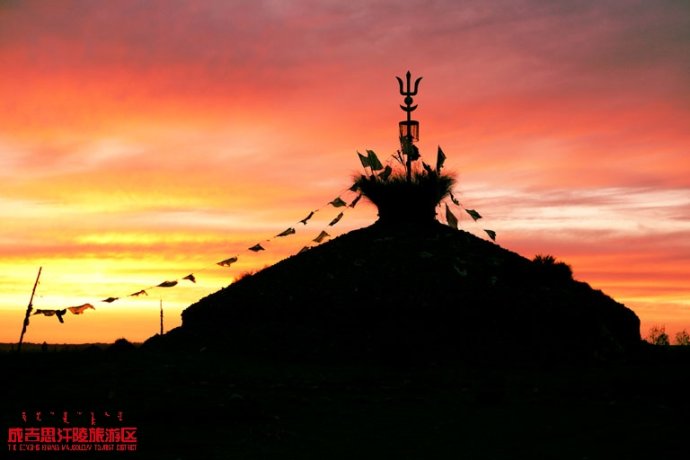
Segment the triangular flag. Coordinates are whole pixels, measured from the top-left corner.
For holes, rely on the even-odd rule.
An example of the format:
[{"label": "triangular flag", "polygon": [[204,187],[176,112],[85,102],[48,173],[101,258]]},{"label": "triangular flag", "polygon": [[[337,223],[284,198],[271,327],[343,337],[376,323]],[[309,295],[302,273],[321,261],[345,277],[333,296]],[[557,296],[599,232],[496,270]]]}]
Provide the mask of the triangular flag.
[{"label": "triangular flag", "polygon": [[447,204],[446,205],[446,211],[445,213],[448,226],[452,227],[456,229],[458,228],[458,223],[457,219],[450,210]]},{"label": "triangular flag", "polygon": [[178,283],[177,281],[165,281],[156,286],[165,288],[172,287],[176,286]]},{"label": "triangular flag", "polygon": [[309,250],[310,249],[312,248],[308,246],[306,246],[302,248],[298,253],[299,254],[301,254]]},{"label": "triangular flag", "polygon": [[196,279],[194,275],[192,274],[190,274],[186,276],[181,279],[192,281],[190,282],[195,283],[196,283]]},{"label": "triangular flag", "polygon": [[440,146],[439,145],[437,155],[436,172],[440,174],[440,171],[443,166],[446,159],[446,156],[442,150]]},{"label": "triangular flag", "polygon": [[301,220],[299,222],[305,225],[307,224],[307,220],[308,221],[313,217],[314,213],[314,211],[311,211],[308,216]]},{"label": "triangular flag", "polygon": [[293,227],[289,228],[277,235],[275,236],[278,237],[282,237],[297,233]]},{"label": "triangular flag", "polygon": [[101,302],[110,303],[111,303],[119,299],[118,297],[108,297],[108,298],[101,301]]},{"label": "triangular flag", "polygon": [[235,256],[222,261],[217,263],[218,264],[216,265],[229,267],[230,266],[238,260],[238,257]]},{"label": "triangular flag", "polygon": [[343,201],[340,197],[337,197],[337,198],[328,203],[329,204],[337,208],[338,207],[342,207],[347,205],[347,203]]},{"label": "triangular flag", "polygon": [[262,247],[261,244],[257,244],[249,248],[248,249],[254,252],[257,252],[265,250],[266,249]]},{"label": "triangular flag", "polygon": [[349,207],[351,208],[354,208],[362,197],[362,194],[360,194],[350,203]]},{"label": "triangular flag", "polygon": [[476,210],[470,209],[465,209],[465,210],[473,219],[475,221],[482,218],[482,217]]},{"label": "triangular flag", "polygon": [[68,310],[72,313],[77,315],[82,314],[85,310],[89,309],[93,309],[96,310],[94,306],[88,303],[78,306],[68,307],[67,310]]},{"label": "triangular flag", "polygon": [[491,239],[491,240],[495,241],[496,239],[496,232],[492,230],[484,229],[484,230],[488,235]]},{"label": "triangular flag", "polygon": [[59,322],[64,324],[64,321],[62,317],[66,314],[66,309],[58,310],[38,309],[32,314],[34,315],[41,314],[45,316],[52,316],[56,315],[59,321]]},{"label": "triangular flag", "polygon": [[333,226],[339,222],[343,216],[343,212],[341,212],[327,225],[332,226]]},{"label": "triangular flag", "polygon": [[392,168],[391,167],[387,165],[384,170],[384,171],[379,174],[378,177],[384,181],[388,179],[392,172]]},{"label": "triangular flag", "polygon": [[353,184],[348,190],[350,191],[354,191],[352,192],[359,190],[359,185],[355,183],[356,184]]},{"label": "triangular flag", "polygon": [[148,296],[148,292],[147,294],[146,290],[141,290],[131,294],[130,295],[130,296],[135,297],[137,297],[141,295],[144,295]]},{"label": "triangular flag", "polygon": [[321,243],[323,240],[324,239],[330,236],[327,232],[323,231],[321,231],[321,232],[316,238],[311,241],[313,241],[317,243]]},{"label": "triangular flag", "polygon": [[361,163],[364,168],[369,167],[370,167],[369,158],[365,156],[358,152],[357,153],[357,154],[359,157]]},{"label": "triangular flag", "polygon": [[431,168],[432,167],[424,162],[422,162],[423,167],[428,174],[430,175],[434,173],[434,170]]},{"label": "triangular flag", "polygon": [[452,202],[457,206],[461,206],[460,202],[456,199],[452,192],[450,192],[450,197]]},{"label": "triangular flag", "polygon": [[380,162],[377,156],[374,151],[370,150],[367,150],[369,166],[374,171],[376,171],[384,169],[383,165]]}]

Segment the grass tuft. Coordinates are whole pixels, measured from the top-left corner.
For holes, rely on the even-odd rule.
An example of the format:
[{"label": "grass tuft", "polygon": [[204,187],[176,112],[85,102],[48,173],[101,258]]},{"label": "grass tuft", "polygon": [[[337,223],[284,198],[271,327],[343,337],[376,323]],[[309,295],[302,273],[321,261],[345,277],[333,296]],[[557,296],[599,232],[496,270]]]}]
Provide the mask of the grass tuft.
[{"label": "grass tuft", "polygon": [[429,171],[414,172],[409,181],[404,173],[396,172],[385,178],[361,175],[355,178],[354,184],[361,192],[363,196],[377,206],[380,221],[384,223],[399,223],[403,222],[416,223],[426,223],[434,221],[436,216],[436,208],[444,197],[450,193],[455,183],[454,177],[444,174],[440,174],[433,170]]}]

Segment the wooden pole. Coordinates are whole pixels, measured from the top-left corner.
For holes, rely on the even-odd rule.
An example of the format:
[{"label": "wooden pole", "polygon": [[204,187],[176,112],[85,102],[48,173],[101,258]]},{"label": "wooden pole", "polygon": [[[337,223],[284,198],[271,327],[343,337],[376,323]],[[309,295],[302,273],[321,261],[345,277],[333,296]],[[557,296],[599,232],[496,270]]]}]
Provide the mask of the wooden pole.
[{"label": "wooden pole", "polygon": [[164,331],[163,314],[163,309],[162,296],[160,299],[160,335],[162,336]]},{"label": "wooden pole", "polygon": [[27,307],[25,318],[23,324],[17,349],[17,352],[20,352],[21,350],[24,335],[29,324],[29,320],[32,310],[33,310],[32,305],[33,300],[42,270],[42,267],[39,267],[39,270],[32,291],[29,303]]}]

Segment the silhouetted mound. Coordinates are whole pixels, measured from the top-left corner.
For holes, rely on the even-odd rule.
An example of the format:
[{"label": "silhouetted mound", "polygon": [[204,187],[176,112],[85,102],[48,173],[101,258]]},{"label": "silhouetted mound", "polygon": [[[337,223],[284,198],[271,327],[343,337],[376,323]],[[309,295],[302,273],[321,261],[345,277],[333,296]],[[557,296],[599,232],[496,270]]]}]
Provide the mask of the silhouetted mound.
[{"label": "silhouetted mound", "polygon": [[247,277],[201,300],[183,311],[183,326],[150,342],[189,349],[220,348],[230,353],[265,355],[290,358],[377,359],[404,361],[575,359],[612,356],[635,348],[640,344],[639,320],[633,312],[604,294],[572,279],[569,270],[532,261],[472,235],[435,223],[422,226],[390,226],[379,223],[347,234]]}]

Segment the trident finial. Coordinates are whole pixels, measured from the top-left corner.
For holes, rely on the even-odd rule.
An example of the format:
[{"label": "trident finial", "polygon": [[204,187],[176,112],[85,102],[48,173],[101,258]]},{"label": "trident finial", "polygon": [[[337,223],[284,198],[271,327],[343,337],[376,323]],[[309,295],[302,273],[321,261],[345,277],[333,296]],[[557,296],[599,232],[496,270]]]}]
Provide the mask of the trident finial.
[{"label": "trident finial", "polygon": [[396,77],[399,83],[400,89],[400,94],[406,96],[415,96],[418,91],[418,86],[423,77],[417,78],[414,84],[414,90],[410,92],[411,76],[410,70],[406,73],[406,77],[407,91],[403,90],[403,82],[400,77]]},{"label": "trident finial", "polygon": [[411,142],[418,140],[418,135],[419,123],[411,119],[411,112],[417,109],[417,105],[412,105],[414,101],[412,96],[417,96],[419,84],[422,79],[422,77],[417,78],[414,83],[414,89],[412,89],[411,80],[411,75],[410,71],[407,71],[406,76],[406,89],[403,88],[403,80],[399,77],[396,76],[400,89],[400,95],[405,96],[404,101],[405,105],[400,105],[400,108],[407,113],[407,120],[399,123],[401,137],[405,137]]}]

